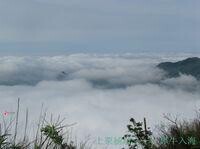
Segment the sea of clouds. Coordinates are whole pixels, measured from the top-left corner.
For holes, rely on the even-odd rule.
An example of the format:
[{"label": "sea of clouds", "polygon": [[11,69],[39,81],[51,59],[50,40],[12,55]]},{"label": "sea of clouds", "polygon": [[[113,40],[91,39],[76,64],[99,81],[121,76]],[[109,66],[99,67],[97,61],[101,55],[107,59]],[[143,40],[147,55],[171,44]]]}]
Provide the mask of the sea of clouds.
[{"label": "sea of clouds", "polygon": [[[161,62],[170,61],[177,61],[195,55],[189,54],[173,55],[163,54],[123,54],[119,55],[115,54],[70,54],[72,55],[58,56],[0,56],[0,109],[2,113],[6,111],[15,111],[18,96],[20,99],[20,119],[24,121],[25,115],[25,109],[29,108],[29,134],[32,134],[38,120],[42,102],[44,105],[44,109],[55,117],[59,115],[66,118],[66,123],[70,124],[77,123],[72,127],[73,135],[81,139],[89,135],[94,142],[97,137],[105,138],[111,136],[117,136],[121,137],[125,133],[128,122],[131,117],[141,121],[146,116],[148,125],[154,130],[156,125],[164,121],[163,114],[170,113],[179,117],[189,119],[195,116],[196,110],[198,110],[200,105],[200,87],[199,82],[192,76],[182,75],[177,78],[165,78],[165,72],[155,66]],[[10,119],[7,115],[4,119]],[[21,123],[19,127],[24,127]]]}]

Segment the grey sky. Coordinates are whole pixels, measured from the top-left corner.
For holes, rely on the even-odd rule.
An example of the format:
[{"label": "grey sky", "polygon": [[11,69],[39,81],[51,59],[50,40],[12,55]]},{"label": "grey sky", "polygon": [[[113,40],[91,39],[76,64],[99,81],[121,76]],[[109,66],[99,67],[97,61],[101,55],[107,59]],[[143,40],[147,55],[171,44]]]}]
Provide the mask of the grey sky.
[{"label": "grey sky", "polygon": [[136,50],[149,51],[160,50],[165,51],[169,50],[182,51],[198,51],[200,44],[198,40],[200,36],[200,1],[196,0],[150,0],[152,1],[144,0],[79,0],[0,0],[0,48],[1,52],[7,50],[10,52],[15,51],[19,52],[32,51],[58,51],[56,50],[75,52],[131,52]]}]

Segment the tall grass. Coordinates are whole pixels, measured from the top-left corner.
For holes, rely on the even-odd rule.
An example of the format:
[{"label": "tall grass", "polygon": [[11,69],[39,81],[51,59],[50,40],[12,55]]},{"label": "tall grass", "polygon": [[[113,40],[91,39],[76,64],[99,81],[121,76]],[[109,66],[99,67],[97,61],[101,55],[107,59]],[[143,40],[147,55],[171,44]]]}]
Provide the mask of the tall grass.
[{"label": "tall grass", "polygon": [[200,149],[200,114],[198,111],[196,118],[195,118],[191,120],[178,120],[178,118],[174,117],[174,118],[170,115],[164,115],[164,118],[170,123],[160,125],[156,133],[159,133],[159,135],[155,137],[151,132],[151,129],[147,130],[145,125],[146,121],[142,122],[137,122],[132,118],[131,117],[130,122],[132,123],[127,126],[128,130],[128,133],[124,135],[123,140],[124,138],[127,142],[128,146],[126,147],[129,149],[136,149],[140,148],[145,149]]},{"label": "tall grass", "polygon": [[167,124],[160,126],[159,130],[160,134],[160,135],[157,139],[157,146],[161,149],[171,149],[169,148],[176,149],[200,149],[200,114],[198,111],[196,118],[195,118],[191,120],[179,120],[178,118],[174,118],[169,115],[165,116],[167,115],[163,116],[170,122],[167,126]]},{"label": "tall grass", "polygon": [[[47,120],[47,113],[43,111],[43,105],[42,105],[37,126],[37,129],[33,139],[32,137],[27,135],[28,127],[28,120],[29,118],[28,109],[26,109],[25,121],[22,122],[26,123],[24,125],[24,130],[18,127],[19,123],[20,99],[18,99],[17,102],[17,106],[15,114],[15,116],[8,121],[6,121],[3,115],[2,122],[1,124],[0,122],[0,149],[53,149],[91,149],[91,145],[87,141],[79,143],[69,139],[68,135],[69,135],[67,130],[74,124],[69,125],[65,125],[64,123],[65,119],[61,119],[59,115],[56,120],[53,120],[53,116],[52,114],[50,120]],[[12,131],[13,129],[14,127],[14,132]],[[20,133],[23,131],[25,133]],[[23,134],[23,136],[20,135]]]}]

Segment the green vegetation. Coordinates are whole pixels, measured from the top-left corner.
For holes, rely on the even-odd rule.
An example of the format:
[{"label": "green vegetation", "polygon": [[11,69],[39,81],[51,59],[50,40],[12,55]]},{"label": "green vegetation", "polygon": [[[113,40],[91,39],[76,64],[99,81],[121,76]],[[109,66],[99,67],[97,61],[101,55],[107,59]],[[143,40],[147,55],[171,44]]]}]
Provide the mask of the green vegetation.
[{"label": "green vegetation", "polygon": [[146,127],[146,120],[143,122],[137,122],[132,118],[130,119],[131,125],[127,126],[128,130],[128,134],[127,134],[122,138],[127,141],[128,147],[126,148],[131,149],[136,149],[140,148],[145,149],[200,149],[200,115],[198,114],[196,118],[192,120],[188,121],[178,121],[178,119],[176,118],[172,118],[170,115],[166,116],[165,114],[164,118],[168,120],[169,124],[162,125],[158,127],[158,131],[159,135],[157,137],[153,137],[152,133],[149,128],[147,131]]},{"label": "green vegetation", "polygon": [[[70,140],[69,137],[68,128],[75,124],[69,125],[63,125],[65,119],[60,119],[60,115],[56,120],[57,121],[53,121],[53,117],[51,114],[50,122],[46,120],[46,113],[41,111],[40,117],[39,118],[38,127],[34,138],[27,136],[28,116],[28,110],[26,110],[26,118],[25,122],[24,137],[20,136],[22,132],[21,127],[19,130],[18,123],[20,103],[20,102],[19,98],[18,101],[16,113],[15,118],[12,119],[8,122],[7,123],[3,116],[3,123],[0,123],[0,149],[91,149],[91,145],[89,145],[88,141],[78,143],[74,143],[74,141]],[[20,135],[19,134],[20,131]]]},{"label": "green vegetation", "polygon": [[152,132],[146,128],[146,119],[144,119],[144,129],[143,127],[143,123],[141,122],[136,122],[135,119],[131,118],[130,121],[131,125],[130,123],[127,127],[128,129],[128,133],[124,135],[124,137],[122,139],[126,140],[128,145],[130,149],[134,149],[140,147],[144,148],[145,149],[149,149],[152,145],[151,138]]},{"label": "green vegetation", "polygon": [[[173,118],[169,115],[163,117],[168,120],[169,124],[163,124],[158,127],[157,131],[153,132],[151,130],[147,125],[146,119],[142,122],[138,122],[133,118],[130,119],[130,122],[127,126],[127,132],[122,138],[127,145],[127,149],[200,149],[200,112],[197,112],[197,116],[192,120],[185,121],[181,121],[176,118]],[[24,137],[21,136],[21,128],[20,131],[20,136],[19,133],[18,121],[20,104],[19,105],[20,100],[18,99],[16,114],[14,119],[11,119],[8,124],[3,117],[3,122],[0,126],[0,149],[93,149],[94,147],[86,141],[78,144],[71,140],[68,136],[68,128],[75,124],[69,125],[63,125],[64,120],[59,117],[54,121],[52,115],[49,122],[46,119],[46,114],[41,109],[41,113],[39,119],[37,130],[33,138],[27,136],[28,120],[28,110],[26,110],[25,126],[24,131]]]}]

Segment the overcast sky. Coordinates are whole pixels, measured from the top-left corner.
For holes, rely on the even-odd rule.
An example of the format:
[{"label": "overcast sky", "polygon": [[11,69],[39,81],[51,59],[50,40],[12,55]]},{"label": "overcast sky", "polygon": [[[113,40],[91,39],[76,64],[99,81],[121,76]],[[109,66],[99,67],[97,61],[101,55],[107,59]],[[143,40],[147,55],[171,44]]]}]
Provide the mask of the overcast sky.
[{"label": "overcast sky", "polygon": [[200,0],[140,0],[16,0],[0,0],[0,53],[7,51],[11,53],[38,51],[48,52],[53,51],[82,52],[123,52],[146,51],[197,51],[200,47],[200,42],[198,42],[200,35]]}]

